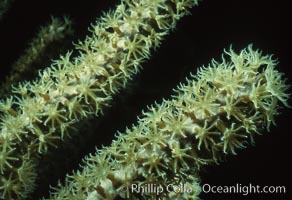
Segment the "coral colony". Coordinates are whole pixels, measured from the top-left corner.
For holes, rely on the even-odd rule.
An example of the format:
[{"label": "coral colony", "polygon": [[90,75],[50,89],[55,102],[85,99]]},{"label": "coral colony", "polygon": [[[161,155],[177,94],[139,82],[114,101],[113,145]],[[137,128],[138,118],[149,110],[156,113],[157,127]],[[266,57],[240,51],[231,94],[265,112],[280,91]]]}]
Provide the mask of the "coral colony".
[{"label": "coral colony", "polygon": [[[224,51],[221,61],[212,60],[208,66],[199,68],[197,75],[192,75],[176,89],[172,99],[165,100],[160,104],[155,103],[142,112],[135,125],[118,134],[110,146],[104,147],[85,157],[80,170],[68,174],[64,182],[50,191],[50,196],[46,199],[55,200],[67,199],[86,200],[125,198],[136,199],[198,199],[201,191],[198,174],[202,166],[219,162],[225,154],[234,154],[249,143],[253,143],[255,134],[275,123],[274,117],[278,114],[279,103],[288,107],[287,101],[289,97],[287,91],[288,87],[282,74],[276,70],[277,62],[271,57],[249,46],[237,53],[232,48]],[[95,115],[99,116],[105,107],[110,105],[112,96],[126,86],[127,82],[142,69],[141,63],[150,57],[150,51],[157,48],[163,39],[183,16],[189,13],[190,8],[198,4],[198,0],[122,0],[115,10],[106,13],[91,27],[91,35],[75,46],[80,55],[73,58],[71,53],[64,54],[48,68],[39,73],[39,77],[35,81],[19,83],[7,98],[0,101],[1,126],[0,139],[0,199],[25,199],[37,188],[36,183],[39,156],[48,153],[51,146],[56,147],[60,143],[68,142],[71,128],[80,121]]]},{"label": "coral colony", "polygon": [[142,62],[150,56],[150,50],[158,47],[162,39],[175,27],[178,20],[189,13],[189,9],[197,4],[197,0],[158,0],[136,1],[123,0],[115,9],[104,14],[96,23],[92,24],[91,33],[84,41],[76,44],[76,50],[80,55],[72,59],[72,51],[62,56],[49,67],[41,72],[36,80],[31,82],[23,82],[13,88],[12,95],[2,100],[0,105],[1,119],[0,148],[0,171],[1,175],[0,184],[0,198],[5,199],[25,199],[35,188],[36,172],[38,157],[47,153],[50,147],[57,147],[56,143],[67,141],[71,129],[76,123],[93,115],[100,115],[105,107],[109,105],[114,94],[126,85],[129,80],[139,71]]},{"label": "coral colony", "polygon": [[252,49],[251,45],[237,54],[231,49],[224,54],[221,62],[213,60],[207,67],[201,67],[196,75],[192,75],[184,84],[180,84],[173,99],[164,100],[162,104],[154,104],[148,109],[133,127],[117,135],[111,146],[98,150],[95,155],[91,155],[85,158],[83,164],[83,169],[67,176],[65,185],[54,191],[49,199],[69,199],[75,197],[79,199],[108,199],[119,197],[134,199],[154,199],[158,197],[168,199],[197,199],[200,192],[197,174],[201,167],[208,164],[216,163],[226,154],[236,154],[236,150],[243,148],[249,143],[253,143],[255,134],[275,123],[274,118],[278,113],[278,101],[287,106],[287,100],[288,96],[285,92],[288,87],[283,81],[282,74],[275,69],[277,63],[269,56]]}]

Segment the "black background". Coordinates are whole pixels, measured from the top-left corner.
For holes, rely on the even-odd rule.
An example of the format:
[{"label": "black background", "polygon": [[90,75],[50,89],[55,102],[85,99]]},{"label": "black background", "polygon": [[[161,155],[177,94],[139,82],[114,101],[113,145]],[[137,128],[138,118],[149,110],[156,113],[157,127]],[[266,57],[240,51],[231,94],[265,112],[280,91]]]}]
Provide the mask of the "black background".
[{"label": "black background", "polygon": [[[103,117],[91,128],[96,130],[96,135],[88,141],[87,145],[79,148],[77,155],[68,165],[60,165],[60,176],[52,171],[48,182],[55,184],[57,179],[74,169],[78,168],[78,162],[82,157],[90,152],[94,152],[94,146],[109,145],[116,130],[124,131],[125,127],[130,125],[136,121],[136,116],[140,114],[142,109],[156,101],[161,102],[163,97],[168,99],[172,93],[172,89],[191,72],[195,73],[198,67],[209,63],[212,58],[219,60],[224,48],[229,48],[231,43],[236,52],[253,42],[255,48],[261,49],[264,53],[273,54],[279,59],[279,70],[285,73],[288,82],[292,85],[291,54],[291,47],[292,3],[288,0],[271,1],[267,0],[223,0],[219,1],[203,0],[199,6],[191,10],[192,14],[180,21],[175,32],[168,36],[157,51],[152,53],[151,60],[143,64],[143,70],[130,84],[128,90],[123,90],[115,100],[113,107],[109,108]],[[238,195],[206,194],[202,193],[202,199],[287,199],[290,191],[291,163],[291,121],[292,111],[286,108],[281,110],[282,114],[277,117],[277,126],[271,128],[270,133],[266,133],[256,138],[256,145],[238,152],[237,156],[231,156],[218,166],[210,166],[201,171],[202,184],[207,183],[211,185],[234,185],[238,183],[244,185],[251,183],[255,185],[282,185],[286,186],[287,194],[252,195],[244,196]],[[34,35],[40,26],[49,21],[50,15],[59,16],[66,14],[73,18],[75,32],[75,40],[84,38],[88,32],[87,27],[100,15],[102,10],[112,9],[117,1],[99,0],[94,1],[44,0],[16,0],[0,22],[0,45],[1,52],[0,56],[1,80],[6,75],[12,62],[20,56],[27,43]],[[32,199],[47,193],[48,186],[40,183],[41,187],[34,195]],[[71,153],[64,153],[65,157]]]}]

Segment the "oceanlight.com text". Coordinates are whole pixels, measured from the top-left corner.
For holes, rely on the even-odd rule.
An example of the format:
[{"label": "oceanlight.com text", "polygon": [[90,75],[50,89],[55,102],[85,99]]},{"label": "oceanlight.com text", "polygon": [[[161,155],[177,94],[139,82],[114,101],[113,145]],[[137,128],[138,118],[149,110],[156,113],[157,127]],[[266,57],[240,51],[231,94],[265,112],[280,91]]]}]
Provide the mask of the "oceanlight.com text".
[{"label": "oceanlight.com text", "polygon": [[201,186],[203,194],[204,193],[221,194],[240,194],[244,195],[255,194],[285,194],[286,192],[286,187],[284,186],[263,186],[251,184],[245,185],[237,183],[235,185],[231,185],[225,186],[205,184]]}]

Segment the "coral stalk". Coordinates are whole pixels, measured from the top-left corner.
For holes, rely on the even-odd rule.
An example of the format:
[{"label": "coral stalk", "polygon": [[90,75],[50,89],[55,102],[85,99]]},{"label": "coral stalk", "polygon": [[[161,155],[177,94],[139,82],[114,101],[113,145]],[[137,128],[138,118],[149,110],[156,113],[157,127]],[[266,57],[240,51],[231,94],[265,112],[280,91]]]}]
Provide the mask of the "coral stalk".
[{"label": "coral stalk", "polygon": [[[122,0],[115,10],[107,13],[91,28],[92,35],[86,38],[84,42],[79,42],[76,47],[80,55],[72,59],[72,52],[68,53],[55,62],[48,68],[40,73],[38,79],[33,82],[25,82],[14,88],[12,95],[4,100],[0,101],[1,126],[0,139],[0,156],[1,160],[0,171],[1,175],[0,182],[0,199],[25,199],[34,187],[34,180],[36,176],[35,167],[38,156],[47,152],[50,146],[56,146],[57,142],[65,139],[69,134],[69,129],[80,120],[96,114],[100,116],[105,106],[109,105],[114,94],[126,85],[129,80],[139,71],[140,64],[150,56],[150,50],[155,49],[170,30],[175,28],[177,21],[189,13],[189,9],[197,4],[197,0],[142,0],[136,1]],[[18,169],[24,165],[26,170],[26,176],[21,175]]]},{"label": "coral stalk", "polygon": [[3,96],[8,96],[11,89],[11,85],[15,84],[21,81],[25,80],[26,77],[32,77],[33,71],[37,71],[39,69],[35,65],[40,66],[46,56],[44,54],[53,54],[50,52],[48,47],[53,46],[51,45],[61,40],[68,35],[73,35],[72,22],[68,17],[63,17],[63,19],[59,18],[51,17],[51,22],[45,26],[41,26],[39,31],[35,37],[30,41],[29,46],[19,58],[17,61],[12,64],[11,69],[9,75],[6,76],[4,81],[0,85],[0,94]]},{"label": "coral stalk", "polygon": [[[51,193],[50,200],[65,199],[113,199],[117,198],[132,199],[197,199],[200,192],[198,181],[197,172],[205,165],[216,163],[227,154],[236,154],[237,150],[245,148],[247,144],[254,143],[254,135],[270,128],[270,123],[275,124],[275,118],[279,113],[279,102],[288,107],[287,101],[289,97],[287,93],[288,87],[282,74],[275,69],[277,62],[268,55],[262,55],[261,51],[253,50],[251,45],[237,54],[231,49],[223,54],[223,62],[212,61],[210,65],[199,69],[198,74],[179,86],[173,99],[164,101],[149,107],[148,111],[143,112],[137,123],[123,133],[119,133],[111,146],[98,149],[94,155],[88,155],[83,161],[82,169],[66,177],[64,186],[60,186]],[[162,188],[159,193],[151,191],[139,190],[135,187],[146,187],[150,184]],[[183,185],[186,190],[177,190],[166,188],[170,185]]]}]

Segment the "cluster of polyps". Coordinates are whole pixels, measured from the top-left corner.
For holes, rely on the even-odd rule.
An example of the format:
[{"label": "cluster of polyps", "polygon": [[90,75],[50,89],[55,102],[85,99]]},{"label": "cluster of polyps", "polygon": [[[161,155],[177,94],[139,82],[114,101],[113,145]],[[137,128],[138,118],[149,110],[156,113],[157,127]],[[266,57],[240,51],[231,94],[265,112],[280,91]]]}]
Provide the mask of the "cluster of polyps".
[{"label": "cluster of polyps", "polygon": [[[248,143],[253,142],[253,136],[262,129],[269,126],[277,114],[279,101],[286,106],[288,97],[287,91],[288,87],[281,74],[275,69],[276,63],[270,56],[264,56],[258,51],[254,51],[251,45],[246,49],[242,50],[240,55],[231,50],[225,53],[229,58],[219,62],[214,61],[207,67],[203,67],[199,70],[198,74],[177,89],[177,94],[172,100],[164,100],[161,105],[155,104],[149,108],[132,128],[126,130],[125,134],[118,134],[116,139],[111,146],[98,150],[95,155],[90,155],[84,159],[83,170],[75,172],[67,177],[65,186],[52,193],[51,199],[69,199],[73,196],[78,199],[113,199],[118,197],[134,199],[197,199],[200,192],[197,174],[201,166],[217,162],[226,154],[235,154],[237,149],[244,148]],[[152,192],[145,189],[147,185],[166,187],[164,191],[168,191],[166,186],[184,184],[188,189],[184,192]],[[130,188],[137,184],[141,186],[133,192]]]},{"label": "cluster of polyps", "polygon": [[72,58],[71,53],[62,56],[48,68],[40,73],[38,79],[32,82],[20,83],[13,91],[12,96],[0,102],[0,122],[1,126],[0,137],[0,199],[24,199],[35,188],[36,166],[35,160],[42,154],[46,154],[50,146],[57,146],[57,142],[61,142],[70,134],[68,130],[81,119],[85,119],[90,115],[99,115],[105,106],[109,105],[112,96],[124,86],[137,73],[142,62],[149,57],[151,49],[157,48],[163,38],[170,30],[175,28],[177,21],[185,15],[189,13],[189,9],[197,4],[197,0],[144,0],[138,1],[122,0],[115,10],[105,15],[93,26],[92,35],[76,45],[76,49],[80,52],[78,57]]}]

